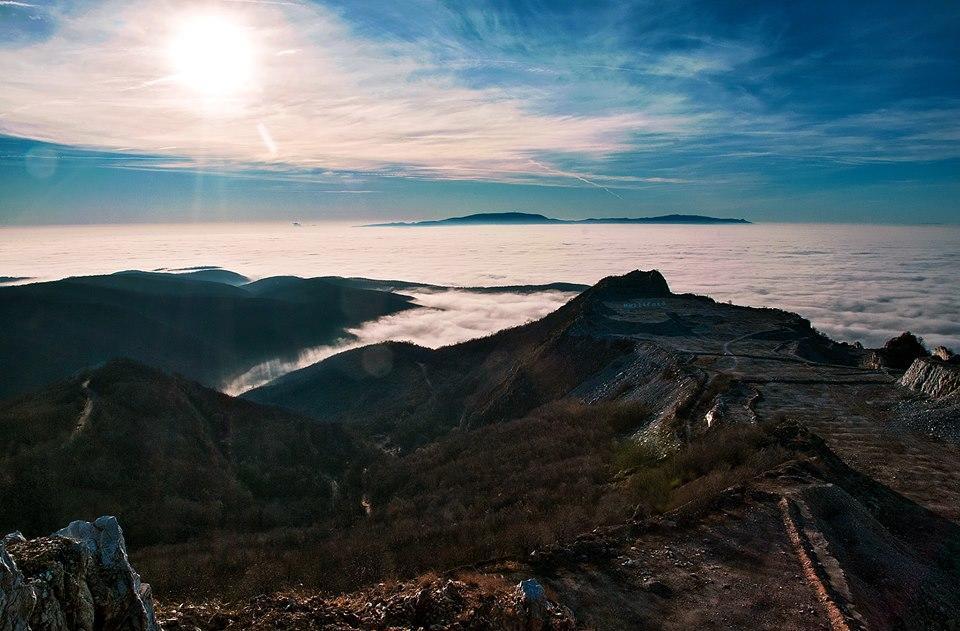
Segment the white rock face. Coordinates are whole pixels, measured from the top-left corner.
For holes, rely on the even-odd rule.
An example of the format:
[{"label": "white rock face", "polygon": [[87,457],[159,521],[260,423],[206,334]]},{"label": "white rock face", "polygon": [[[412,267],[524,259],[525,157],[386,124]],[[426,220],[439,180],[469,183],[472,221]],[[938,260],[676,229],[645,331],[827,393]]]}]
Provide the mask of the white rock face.
[{"label": "white rock face", "polygon": [[914,361],[902,377],[899,384],[937,399],[953,395],[960,396],[960,367],[925,358],[921,358]]},{"label": "white rock face", "polygon": [[20,531],[15,531],[10,533],[9,533],[3,538],[2,542],[4,546],[9,545],[13,543],[19,543],[27,541]]},{"label": "white rock face", "polygon": [[23,575],[19,570],[14,560],[10,556],[3,545],[0,545],[0,631],[29,631],[28,618],[36,603],[36,595],[32,587],[26,583]]},{"label": "white rock face", "polygon": [[[101,517],[94,522],[76,521],[50,536],[28,541],[14,533],[5,537],[0,548],[0,631],[158,631],[154,613],[150,588],[130,566],[121,529],[115,517]],[[20,568],[13,558],[20,558]]]}]

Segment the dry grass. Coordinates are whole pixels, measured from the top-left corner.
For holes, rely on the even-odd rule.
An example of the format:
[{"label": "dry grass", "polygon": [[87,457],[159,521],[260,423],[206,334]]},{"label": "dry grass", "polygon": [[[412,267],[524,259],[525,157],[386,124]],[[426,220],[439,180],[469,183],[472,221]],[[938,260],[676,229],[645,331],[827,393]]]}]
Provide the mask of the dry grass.
[{"label": "dry grass", "polygon": [[563,402],[547,406],[520,420],[452,433],[443,439],[403,457],[370,467],[362,484],[374,507],[370,517],[340,515],[308,528],[276,530],[256,536],[225,533],[189,545],[155,547],[137,552],[134,559],[145,579],[153,583],[160,597],[200,596],[209,593],[237,597],[299,585],[332,592],[349,591],[378,581],[399,580],[499,557],[524,558],[532,549],[571,539],[595,527],[623,523],[638,510],[653,514],[693,502],[706,502],[720,492],[788,458],[762,426],[714,428],[694,444],[664,458],[622,436],[625,419],[634,419],[644,411],[612,405],[595,407]]},{"label": "dry grass", "polygon": [[707,501],[721,492],[789,459],[790,453],[775,443],[765,427],[752,425],[714,428],[682,450],[658,460],[655,452],[645,445],[625,444],[617,452],[617,462],[622,466],[636,466],[636,471],[629,479],[627,490],[637,504],[646,506],[650,512],[664,512],[689,503]]}]

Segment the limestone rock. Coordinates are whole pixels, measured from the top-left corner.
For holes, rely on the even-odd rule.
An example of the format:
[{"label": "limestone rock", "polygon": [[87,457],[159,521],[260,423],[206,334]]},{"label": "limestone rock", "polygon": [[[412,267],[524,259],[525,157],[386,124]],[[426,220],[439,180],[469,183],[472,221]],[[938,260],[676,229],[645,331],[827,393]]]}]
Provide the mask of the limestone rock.
[{"label": "limestone rock", "polygon": [[945,363],[923,358],[914,361],[898,382],[902,385],[936,399],[954,395],[960,392],[960,365]]},{"label": "limestone rock", "polygon": [[29,631],[28,618],[36,603],[36,595],[32,587],[27,584],[23,575],[18,568],[16,563],[8,553],[4,546],[0,544],[0,631]]},{"label": "limestone rock", "polygon": [[[17,617],[5,616],[0,631],[158,631],[150,589],[130,566],[121,529],[115,517],[102,517],[93,522],[76,521],[51,536],[29,540],[8,534],[2,547],[3,566],[0,570],[0,602],[6,603],[6,612],[15,601]],[[21,585],[29,589],[29,593],[22,591]]]},{"label": "limestone rock", "polygon": [[3,538],[2,543],[4,546],[9,545],[13,543],[19,543],[27,541],[20,531],[15,531],[8,534]]},{"label": "limestone rock", "polygon": [[941,345],[936,347],[933,352],[932,356],[942,361],[947,362],[954,362],[958,360],[958,356],[954,354],[952,350],[946,347]]}]

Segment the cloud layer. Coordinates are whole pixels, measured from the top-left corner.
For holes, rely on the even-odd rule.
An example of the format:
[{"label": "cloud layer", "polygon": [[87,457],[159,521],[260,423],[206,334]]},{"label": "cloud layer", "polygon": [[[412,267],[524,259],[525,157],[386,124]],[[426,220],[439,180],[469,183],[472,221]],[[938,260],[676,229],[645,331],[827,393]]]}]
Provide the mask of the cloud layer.
[{"label": "cloud layer", "polygon": [[[803,224],[758,224],[743,226],[561,226],[408,228],[353,228],[342,225],[237,224],[233,225],[112,226],[21,228],[0,228],[0,268],[6,276],[31,277],[40,280],[129,269],[173,268],[216,264],[254,279],[276,275],[385,277],[459,287],[548,283],[558,281],[592,284],[607,275],[622,274],[634,269],[660,269],[676,292],[693,292],[744,305],[776,307],[799,313],[833,338],[875,346],[908,329],[934,343],[960,348],[960,226],[878,226]],[[431,347],[515,323],[551,307],[552,299],[528,304],[524,297],[490,299],[455,295],[449,311],[420,311],[412,321],[401,320],[399,332]],[[376,325],[379,336],[389,335],[392,319]],[[443,296],[422,296],[423,300],[442,307]]]},{"label": "cloud layer", "polygon": [[534,293],[481,293],[459,290],[441,291],[404,291],[404,295],[411,295],[422,308],[406,311],[366,323],[360,327],[349,331],[355,338],[338,344],[307,349],[291,360],[279,359],[259,364],[223,387],[226,393],[236,395],[297,369],[308,366],[334,354],[352,348],[385,341],[406,341],[431,348],[435,348],[485,336],[500,330],[538,319],[560,307],[576,294],[551,291]]}]

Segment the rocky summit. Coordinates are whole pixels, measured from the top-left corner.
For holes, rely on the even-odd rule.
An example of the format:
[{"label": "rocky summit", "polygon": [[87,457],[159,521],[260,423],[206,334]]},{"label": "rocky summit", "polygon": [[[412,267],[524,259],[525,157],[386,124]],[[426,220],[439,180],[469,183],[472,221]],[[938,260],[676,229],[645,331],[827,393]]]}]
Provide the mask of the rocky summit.
[{"label": "rocky summit", "polygon": [[612,276],[603,279],[589,290],[587,296],[607,300],[616,300],[646,298],[662,298],[672,295],[667,282],[663,275],[658,270],[646,271],[636,270],[622,276]]}]

